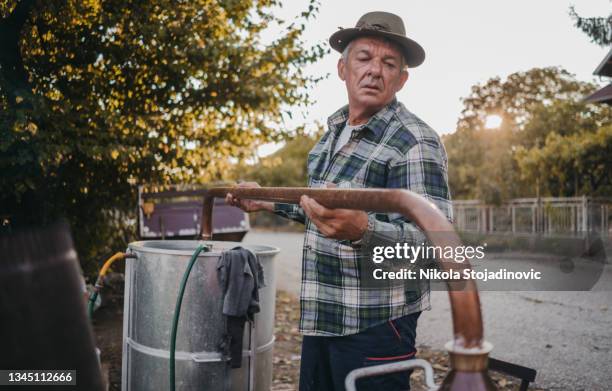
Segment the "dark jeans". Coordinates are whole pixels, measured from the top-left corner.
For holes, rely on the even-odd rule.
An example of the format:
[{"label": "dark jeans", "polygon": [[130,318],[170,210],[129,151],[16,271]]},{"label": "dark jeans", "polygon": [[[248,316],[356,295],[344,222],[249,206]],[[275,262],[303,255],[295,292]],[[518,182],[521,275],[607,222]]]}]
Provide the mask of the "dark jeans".
[{"label": "dark jeans", "polygon": [[[304,336],[302,347],[299,391],[340,391],[345,390],[344,385],[345,378],[350,371],[357,368],[394,362],[413,358],[416,351],[415,347],[416,327],[420,312],[396,319],[367,329],[357,334],[347,336],[333,337]],[[410,390],[410,373],[406,371],[392,374],[373,377],[363,378],[357,381],[357,387],[358,391],[382,390],[387,391]]]}]

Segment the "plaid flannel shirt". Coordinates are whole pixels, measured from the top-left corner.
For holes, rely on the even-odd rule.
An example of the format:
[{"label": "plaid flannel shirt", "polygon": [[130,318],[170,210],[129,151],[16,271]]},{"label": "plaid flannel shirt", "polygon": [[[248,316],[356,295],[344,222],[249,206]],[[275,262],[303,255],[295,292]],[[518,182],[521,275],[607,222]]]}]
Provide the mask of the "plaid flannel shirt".
[{"label": "plaid flannel shirt", "polygon": [[[306,227],[303,250],[300,331],[306,335],[329,336],[350,335],[389,320],[419,311],[430,309],[428,281],[424,281],[420,289],[407,289],[400,285],[382,289],[364,288],[360,276],[360,249],[373,243],[391,245],[402,241],[418,245],[426,241],[424,234],[418,227],[400,214],[369,213],[367,229],[358,247],[348,240],[335,240],[324,237],[307,217],[299,205],[276,203],[274,210],[276,214],[304,223]],[[330,182],[342,187],[394,188],[407,189],[422,195],[431,201],[452,221],[452,208],[447,180],[447,156],[439,135],[395,99],[372,117],[366,124],[353,130],[350,140],[333,155],[335,144],[348,119],[348,105],[342,108],[328,118],[329,129],[310,152],[307,163],[310,187],[325,187]]]}]

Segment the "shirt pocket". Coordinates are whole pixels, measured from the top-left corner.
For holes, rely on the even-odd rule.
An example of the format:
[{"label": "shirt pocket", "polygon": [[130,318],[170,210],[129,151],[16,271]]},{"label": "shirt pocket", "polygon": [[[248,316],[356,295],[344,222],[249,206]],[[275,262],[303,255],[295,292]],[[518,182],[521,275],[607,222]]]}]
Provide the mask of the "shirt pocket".
[{"label": "shirt pocket", "polygon": [[306,166],[308,175],[310,178],[317,179],[321,178],[326,169],[326,165],[328,157],[328,153],[329,147],[328,142],[329,134],[325,134],[319,141],[310,151],[308,155],[307,160]]}]

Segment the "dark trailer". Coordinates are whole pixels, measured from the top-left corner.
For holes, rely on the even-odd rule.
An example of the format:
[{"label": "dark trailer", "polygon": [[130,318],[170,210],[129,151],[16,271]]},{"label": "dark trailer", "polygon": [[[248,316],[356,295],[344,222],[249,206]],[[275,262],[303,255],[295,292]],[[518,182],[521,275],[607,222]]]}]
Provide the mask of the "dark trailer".
[{"label": "dark trailer", "polygon": [[[160,239],[196,239],[200,233],[203,201],[207,190],[202,188],[186,188],[180,185],[175,185],[157,192],[153,187],[140,186],[138,193],[138,214],[139,236],[141,240]],[[216,199],[214,206],[215,211],[213,215],[213,240],[230,241],[241,241],[250,228],[248,214],[238,208],[226,205],[223,199]]]}]

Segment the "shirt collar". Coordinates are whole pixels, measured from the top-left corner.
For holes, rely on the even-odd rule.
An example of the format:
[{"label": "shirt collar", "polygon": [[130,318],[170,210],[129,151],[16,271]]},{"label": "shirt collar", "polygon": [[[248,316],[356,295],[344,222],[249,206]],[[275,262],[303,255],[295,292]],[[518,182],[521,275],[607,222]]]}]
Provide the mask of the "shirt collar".
[{"label": "shirt collar", "polygon": [[[371,117],[363,127],[364,128],[369,130],[378,138],[380,138],[390,121],[398,105],[397,98],[394,97],[390,103],[385,106]],[[345,105],[330,116],[327,122],[330,129],[337,134],[343,129],[348,119],[349,113],[349,106]]]}]

